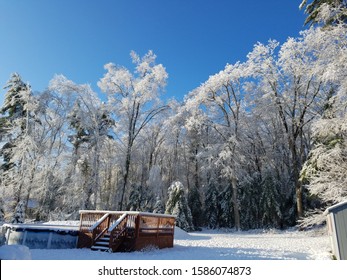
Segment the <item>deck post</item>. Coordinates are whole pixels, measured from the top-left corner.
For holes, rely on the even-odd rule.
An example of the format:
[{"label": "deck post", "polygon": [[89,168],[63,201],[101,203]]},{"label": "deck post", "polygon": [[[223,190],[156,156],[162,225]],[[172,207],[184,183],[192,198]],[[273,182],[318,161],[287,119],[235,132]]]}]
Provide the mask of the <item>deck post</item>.
[{"label": "deck post", "polygon": [[141,216],[139,213],[136,217],[135,224],[135,238],[138,238],[139,236],[140,226],[140,222]]}]

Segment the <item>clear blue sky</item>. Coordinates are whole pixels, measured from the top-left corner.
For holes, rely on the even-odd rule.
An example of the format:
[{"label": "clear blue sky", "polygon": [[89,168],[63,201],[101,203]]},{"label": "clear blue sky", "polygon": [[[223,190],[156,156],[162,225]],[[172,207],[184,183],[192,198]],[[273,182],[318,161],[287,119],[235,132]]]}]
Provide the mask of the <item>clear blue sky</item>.
[{"label": "clear blue sky", "polygon": [[133,50],[142,56],[149,50],[153,50],[157,57],[157,62],[163,64],[169,74],[166,96],[183,100],[183,96],[206,80],[209,76],[223,69],[226,64],[244,60],[256,42],[266,42],[270,39],[275,39],[283,43],[288,36],[298,36],[300,30],[305,29],[303,25],[305,16],[298,8],[301,0],[177,0],[23,0],[0,0],[0,101],[2,105],[4,92],[3,88],[12,72],[18,72],[26,82],[30,82],[34,90],[42,90],[47,87],[50,79],[56,74],[62,74],[77,83],[90,83],[95,91],[99,92],[96,83],[104,75],[103,65],[110,62],[132,68],[129,52]]}]

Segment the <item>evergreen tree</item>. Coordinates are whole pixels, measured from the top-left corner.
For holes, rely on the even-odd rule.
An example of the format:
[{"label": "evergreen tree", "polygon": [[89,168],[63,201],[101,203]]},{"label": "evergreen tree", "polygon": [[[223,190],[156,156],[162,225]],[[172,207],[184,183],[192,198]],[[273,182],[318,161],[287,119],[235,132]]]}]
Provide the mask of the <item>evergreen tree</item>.
[{"label": "evergreen tree", "polygon": [[304,9],[302,8],[306,7],[304,12],[308,15],[305,21],[305,24],[315,24],[324,21],[324,25],[330,25],[335,24],[341,22],[347,22],[347,0],[312,0],[309,4],[307,0],[302,0],[302,2],[300,5],[300,9]]},{"label": "evergreen tree", "polygon": [[160,197],[161,196],[157,196],[156,198],[156,202],[154,206],[153,213],[163,214],[165,213],[165,209],[162,201]]},{"label": "evergreen tree", "polygon": [[218,227],[219,204],[218,199],[218,193],[216,188],[215,185],[210,183],[210,184],[207,189],[207,191],[205,195],[205,216],[204,214],[205,220],[205,224],[210,228],[214,229]]},{"label": "evergreen tree", "polygon": [[129,196],[129,199],[127,207],[130,211],[141,211],[141,199],[142,201],[141,195],[142,197],[141,190],[141,186],[133,186]]},{"label": "evergreen tree", "polygon": [[1,138],[7,141],[0,149],[0,155],[2,159],[1,171],[3,172],[1,186],[5,195],[6,210],[16,216],[15,210],[19,207],[24,207],[22,211],[25,211],[25,204],[19,202],[24,199],[25,191],[27,197],[31,186],[28,183],[33,175],[33,173],[26,169],[33,161],[32,155],[35,154],[31,150],[33,141],[29,125],[33,118],[32,113],[29,112],[29,107],[32,100],[32,95],[30,86],[23,82],[19,74],[13,73],[4,88],[7,89],[3,106],[1,107],[0,111],[2,115],[1,124],[4,125],[1,129]]},{"label": "evergreen tree", "polygon": [[177,181],[173,183],[169,188],[168,193],[168,200],[167,200],[165,213],[167,214],[176,215],[176,225],[184,230],[189,231],[194,230],[192,219],[191,211],[188,205],[184,190],[182,183]]},{"label": "evergreen tree", "polygon": [[347,200],[347,187],[346,183],[347,165],[347,115],[346,110],[345,93],[340,99],[336,99],[336,102],[331,103],[332,106],[325,111],[323,117],[315,122],[313,129],[313,134],[314,146],[310,152],[308,159],[304,165],[301,174],[301,180],[306,183],[311,196],[322,201],[311,211],[310,215],[306,216],[302,222],[302,226],[309,226],[325,222],[326,218],[323,214],[325,208],[337,203]]},{"label": "evergreen tree", "polygon": [[218,199],[220,202],[220,207],[219,214],[220,212],[219,219],[219,226],[222,227],[232,228],[234,225],[234,221],[233,217],[234,217],[233,211],[232,194],[232,190],[230,186],[228,186],[220,193]]},{"label": "evergreen tree", "polygon": [[7,141],[2,147],[0,151],[1,155],[3,158],[3,163],[1,166],[2,170],[6,171],[13,167],[13,163],[11,160],[13,156],[13,150],[16,145],[16,139],[19,139],[25,133],[28,122],[28,117],[27,104],[31,95],[31,90],[29,85],[23,82],[19,74],[14,72],[4,88],[7,89],[3,106],[0,110],[0,114],[4,115],[0,118],[1,129],[0,128],[1,138]]},{"label": "evergreen tree", "polygon": [[262,225],[265,227],[279,227],[281,222],[282,216],[280,205],[280,196],[278,190],[279,186],[276,181],[269,172],[266,172],[263,179],[262,184],[261,182],[262,188],[262,192],[259,203],[260,205],[261,217]]},{"label": "evergreen tree", "polygon": [[11,223],[15,224],[20,223],[24,223],[25,219],[25,206],[23,201],[20,201],[17,205],[15,209],[15,212],[13,217],[12,218]]},{"label": "evergreen tree", "polygon": [[197,228],[201,226],[202,226],[203,220],[203,218],[201,214],[202,208],[202,204],[200,199],[200,195],[197,188],[195,186],[191,188],[188,193],[188,204],[191,211],[194,227]]},{"label": "evergreen tree", "polygon": [[261,179],[259,174],[255,173],[252,177],[248,177],[243,180],[240,185],[240,189],[241,193],[240,197],[241,201],[240,200],[241,209],[240,214],[241,212],[241,223],[242,229],[248,230],[249,229],[259,228],[262,226],[260,217],[259,204],[261,189]]},{"label": "evergreen tree", "polygon": [[144,187],[140,185],[136,185],[131,188],[127,209],[131,211],[137,211],[152,212],[153,210],[153,203],[154,205],[153,197],[148,188]]}]

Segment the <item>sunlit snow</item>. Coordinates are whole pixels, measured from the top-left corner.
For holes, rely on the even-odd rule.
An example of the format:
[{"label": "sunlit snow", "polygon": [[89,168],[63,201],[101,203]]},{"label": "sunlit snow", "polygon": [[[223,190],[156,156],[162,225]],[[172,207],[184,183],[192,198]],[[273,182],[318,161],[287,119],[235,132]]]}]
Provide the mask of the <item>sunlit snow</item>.
[{"label": "sunlit snow", "polygon": [[[150,248],[139,252],[123,253],[112,253],[96,251],[92,251],[89,249],[30,249],[31,259],[36,260],[113,260],[119,259],[128,260],[150,260],[155,259],[166,260],[170,259],[203,260],[298,260],[315,259],[326,260],[331,259],[329,250],[331,250],[329,238],[325,229],[305,231],[298,231],[293,229],[284,231],[274,230],[257,230],[241,232],[216,230],[209,230],[205,229],[200,232],[187,233],[176,227],[175,232],[175,240],[173,248],[162,249]],[[0,258],[8,256],[9,245],[6,247],[0,247]],[[19,255],[19,260],[21,251],[26,250],[17,248]],[[30,254],[27,252],[25,258]],[[11,259],[14,259],[12,252]]]}]

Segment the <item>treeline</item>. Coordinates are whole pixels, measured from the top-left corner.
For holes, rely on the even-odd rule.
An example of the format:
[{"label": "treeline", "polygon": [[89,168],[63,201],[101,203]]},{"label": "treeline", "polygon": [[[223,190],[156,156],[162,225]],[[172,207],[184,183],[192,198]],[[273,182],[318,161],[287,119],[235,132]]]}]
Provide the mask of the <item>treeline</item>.
[{"label": "treeline", "polygon": [[[293,226],[309,212],[305,225],[312,223],[312,211],[347,198],[346,184],[342,182],[347,170],[346,142],[347,37],[345,24],[337,24],[328,28],[309,28],[297,38],[290,38],[283,44],[273,41],[263,44],[257,43],[244,61],[230,64],[187,95],[182,103],[172,100],[164,104],[161,98],[168,76],[164,66],[156,63],[156,56],[150,51],[142,58],[132,51],[133,71],[113,64],[105,65],[105,74],[97,84],[104,94],[98,94],[88,85],[79,85],[60,75],[53,78],[46,91],[36,92],[17,74],[13,74],[5,87],[6,93],[0,119],[1,155],[0,188],[2,219],[14,222],[22,221],[18,212],[25,213],[27,219],[39,220],[60,219],[76,219],[80,209],[130,210],[173,213],[178,216],[178,224],[189,231],[204,226],[212,228],[233,227],[240,229]],[[327,188],[321,185],[323,181],[328,182],[329,191],[335,195],[326,194]],[[333,155],[334,160],[328,164]]]}]

